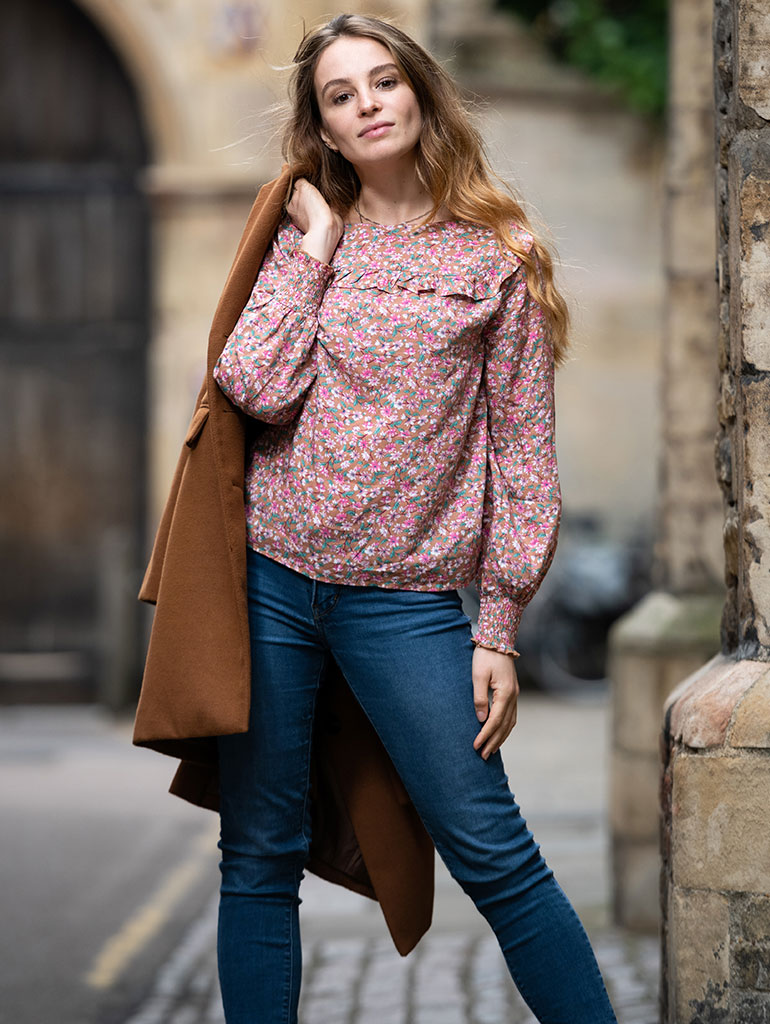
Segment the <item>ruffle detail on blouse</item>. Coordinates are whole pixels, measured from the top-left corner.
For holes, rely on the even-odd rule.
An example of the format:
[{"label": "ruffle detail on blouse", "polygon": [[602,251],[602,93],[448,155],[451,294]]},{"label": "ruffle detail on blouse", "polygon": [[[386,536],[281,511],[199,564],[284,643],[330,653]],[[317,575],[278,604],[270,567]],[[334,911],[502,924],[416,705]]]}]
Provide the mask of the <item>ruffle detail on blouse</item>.
[{"label": "ruffle detail on blouse", "polygon": [[479,273],[450,274],[433,271],[425,273],[412,273],[406,270],[389,268],[337,269],[330,287],[346,289],[372,289],[391,293],[404,290],[414,293],[429,292],[443,297],[460,296],[478,301],[494,297],[500,292],[503,282],[517,270],[522,263],[514,257]]}]

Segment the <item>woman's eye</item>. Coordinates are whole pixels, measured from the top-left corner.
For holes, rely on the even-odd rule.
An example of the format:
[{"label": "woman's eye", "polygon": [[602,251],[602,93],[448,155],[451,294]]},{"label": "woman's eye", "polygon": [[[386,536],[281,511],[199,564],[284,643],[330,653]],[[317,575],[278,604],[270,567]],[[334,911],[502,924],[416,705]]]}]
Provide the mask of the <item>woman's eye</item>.
[{"label": "woman's eye", "polygon": [[[378,88],[390,89],[394,87],[398,84],[398,80],[392,76],[378,81],[376,87]],[[350,98],[351,93],[339,93],[333,97],[332,102],[335,105],[340,105]]]}]

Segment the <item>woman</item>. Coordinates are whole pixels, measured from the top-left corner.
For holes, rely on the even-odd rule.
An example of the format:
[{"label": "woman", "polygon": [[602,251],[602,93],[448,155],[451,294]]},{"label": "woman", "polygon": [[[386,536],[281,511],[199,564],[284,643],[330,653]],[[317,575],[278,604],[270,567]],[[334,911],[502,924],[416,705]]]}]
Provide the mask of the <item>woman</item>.
[{"label": "woman", "polygon": [[[554,554],[560,507],[553,443],[552,363],[563,352],[567,312],[553,285],[549,253],[531,233],[519,204],[491,185],[481,149],[451,83],[437,63],[404,33],[376,19],[343,14],[305,37],[295,58],[285,155],[295,175],[288,204],[248,301],[212,372],[230,402],[262,425],[253,433],[246,472],[248,603],[252,682],[248,731],[218,737],[222,872],[218,950],[221,988],[228,1024],[296,1021],[301,970],[297,893],[310,846],[310,766],[319,683],[329,660],[334,659],[383,744],[443,860],[493,928],[519,991],[541,1022],[615,1021],[586,933],[528,830],[508,786],[498,749],[516,722],[515,636],[522,610],[537,588]],[[482,606],[474,641],[456,589],[477,580]]]}]

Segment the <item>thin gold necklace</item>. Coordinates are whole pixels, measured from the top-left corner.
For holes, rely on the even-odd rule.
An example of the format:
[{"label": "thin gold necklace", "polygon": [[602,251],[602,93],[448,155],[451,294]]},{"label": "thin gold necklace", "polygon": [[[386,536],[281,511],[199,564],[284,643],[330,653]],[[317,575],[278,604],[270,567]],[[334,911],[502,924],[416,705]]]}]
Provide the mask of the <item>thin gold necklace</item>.
[{"label": "thin gold necklace", "polygon": [[407,220],[402,221],[397,224],[393,225],[384,224],[371,219],[362,214],[357,201],[354,201],[354,208],[361,221],[366,221],[369,223],[379,226],[398,226],[402,224],[410,224],[426,216],[432,209],[432,207],[421,214]]}]

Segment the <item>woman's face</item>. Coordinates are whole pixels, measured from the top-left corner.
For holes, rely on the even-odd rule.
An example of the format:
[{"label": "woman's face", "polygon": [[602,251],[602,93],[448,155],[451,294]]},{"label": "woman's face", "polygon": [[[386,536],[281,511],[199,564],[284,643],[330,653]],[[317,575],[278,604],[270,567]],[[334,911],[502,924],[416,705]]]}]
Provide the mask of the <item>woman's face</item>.
[{"label": "woman's face", "polygon": [[422,119],[416,95],[394,63],[390,51],[381,43],[370,38],[343,36],[331,44],[322,52],[315,69],[314,85],[322,122],[322,138],[356,167],[369,163],[391,161],[414,153],[422,127]]}]

